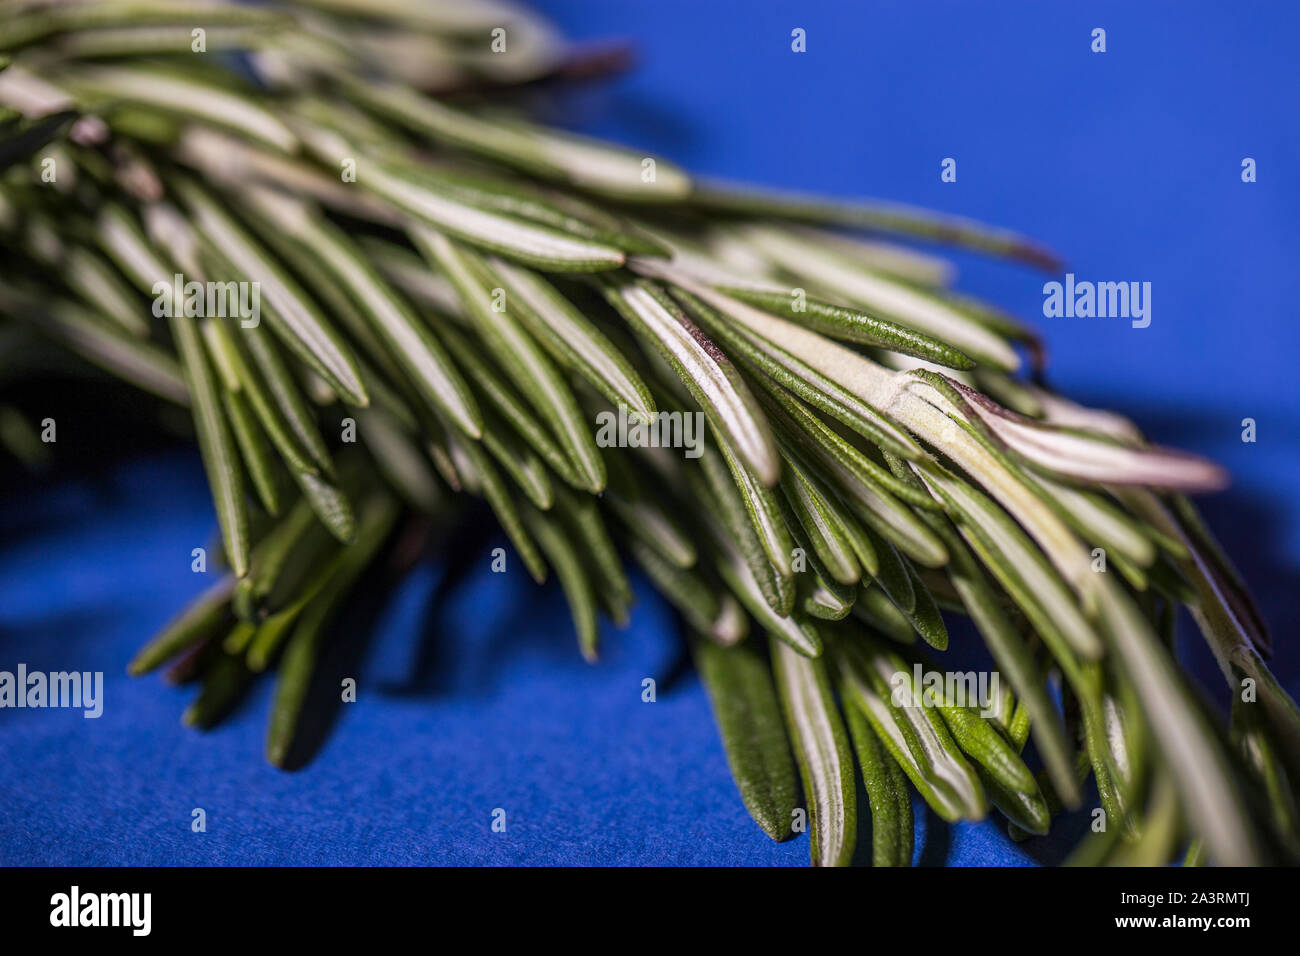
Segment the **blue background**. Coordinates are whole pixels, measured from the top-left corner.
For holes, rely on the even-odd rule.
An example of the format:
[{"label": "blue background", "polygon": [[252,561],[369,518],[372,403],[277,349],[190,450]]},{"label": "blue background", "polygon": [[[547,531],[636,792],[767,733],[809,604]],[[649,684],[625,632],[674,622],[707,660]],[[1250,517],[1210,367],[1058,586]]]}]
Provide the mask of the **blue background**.
[{"label": "blue background", "polygon": [[[1079,279],[1151,281],[1154,321],[1142,331],[1119,319],[1041,319],[1043,275],[959,255],[962,285],[1039,324],[1051,348],[1053,382],[1081,399],[1132,414],[1156,439],[1211,455],[1233,470],[1235,485],[1203,506],[1257,592],[1278,644],[1275,669],[1294,694],[1300,687],[1295,591],[1300,582],[1300,518],[1293,500],[1300,454],[1300,406],[1292,370],[1300,356],[1297,108],[1296,7],[1292,3],[828,3],[548,1],[540,4],[573,38],[633,37],[642,57],[636,72],[562,101],[561,122],[665,154],[702,173],[845,196],[880,196],[962,213],[1034,234],[1062,252]],[[345,707],[315,762],[296,774],[272,770],[261,758],[269,685],[264,680],[226,724],[203,736],[178,724],[192,691],[123,676],[129,655],[205,582],[189,571],[189,549],[209,540],[214,526],[197,455],[158,454],[4,497],[0,518],[0,668],[104,670],[106,711],[99,721],[68,711],[0,710],[0,863],[627,863],[805,864],[806,839],[774,845],[750,822],[731,783],[702,688],[681,664],[670,616],[645,586],[630,630],[606,633],[606,659],[594,669],[579,662],[558,592],[533,588],[520,574],[488,575],[485,563],[428,610],[445,570],[427,565],[410,576],[386,611],[359,672],[360,702]],[[1012,845],[994,823],[941,827],[920,814],[917,855],[926,863],[1016,863],[1059,859],[1059,840]],[[1210,656],[1189,629],[1183,655],[1217,692]],[[659,702],[640,702],[641,679],[660,679]],[[942,158],[957,158],[958,182],[939,182]],[[1240,442],[1242,418],[1258,420],[1258,443]],[[1092,28],[1107,29],[1107,53],[1089,52]],[[1242,158],[1258,161],[1258,183],[1240,182]],[[807,30],[807,53],[789,52],[792,28]],[[206,809],[208,832],[190,833],[191,809]],[[491,812],[507,810],[507,833],[490,832]],[[60,422],[60,442],[76,441],[76,422]]]}]

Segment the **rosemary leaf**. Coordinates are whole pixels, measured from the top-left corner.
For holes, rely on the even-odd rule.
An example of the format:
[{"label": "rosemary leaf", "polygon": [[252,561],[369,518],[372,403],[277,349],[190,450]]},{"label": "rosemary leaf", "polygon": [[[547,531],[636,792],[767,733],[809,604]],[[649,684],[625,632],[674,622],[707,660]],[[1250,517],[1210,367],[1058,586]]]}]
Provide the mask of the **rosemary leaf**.
[{"label": "rosemary leaf", "polygon": [[702,331],[690,321],[671,298],[656,286],[646,282],[609,280],[602,287],[608,300],[640,334],[654,346],[675,371],[696,401],[763,485],[771,488],[779,478],[780,460],[765,417],[731,363]]},{"label": "rosemary leaf", "polygon": [[846,704],[844,708],[845,722],[850,732],[869,802],[871,821],[873,866],[910,866],[914,847],[913,819],[910,795],[905,774],[891,756],[859,708]]},{"label": "rosemary leaf", "polygon": [[623,353],[544,278],[500,259],[494,259],[491,264],[494,271],[502,279],[506,293],[518,307],[512,312],[560,364],[580,372],[615,405],[624,404],[646,422],[654,420],[656,409],[649,390]]},{"label": "rosemary leaf", "polygon": [[586,569],[569,543],[562,527],[550,516],[533,509],[525,512],[527,526],[550,562],[565,594],[577,634],[580,652],[588,662],[595,663],[599,655],[599,632],[596,596]]},{"label": "rosemary leaf", "polygon": [[620,267],[626,259],[622,251],[606,244],[575,238],[548,228],[499,215],[447,199],[418,182],[376,165],[363,180],[370,190],[418,221],[464,242],[515,260],[543,271],[564,272],[596,272]]},{"label": "rosemary leaf", "polygon": [[[841,692],[850,706],[857,706],[917,789],[940,817],[950,822],[960,819],[981,819],[985,813],[985,795],[978,777],[961,755],[939,716],[920,705],[920,690],[913,685],[910,674],[899,659],[868,648],[865,639],[837,642],[835,661],[841,683]],[[900,685],[900,692],[906,703],[894,703],[894,688]]]},{"label": "rosemary leaf", "polygon": [[247,573],[250,547],[242,471],[222,407],[218,387],[209,368],[197,327],[184,317],[171,317],[169,322],[173,338],[181,355],[186,380],[193,404],[194,421],[204,464],[221,528],[226,557],[235,576],[242,577]]},{"label": "rosemary leaf", "polygon": [[411,231],[415,242],[451,279],[469,312],[475,317],[477,329],[498,360],[509,372],[543,420],[548,421],[587,490],[601,492],[605,483],[604,466],[590,430],[569,387],[551,361],[511,316],[508,303],[502,311],[494,308],[492,288],[500,288],[484,262],[468,250],[456,247],[443,236],[430,230],[416,228]]},{"label": "rosemary leaf", "polygon": [[255,103],[252,99],[215,86],[187,79],[179,71],[131,65],[79,67],[62,77],[62,82],[95,98],[120,100],[156,109],[183,118],[196,118],[220,126],[288,153],[297,149],[298,141],[292,131],[272,113]]},{"label": "rosemary leaf", "polygon": [[286,645],[273,700],[266,745],[267,760],[274,765],[283,766],[287,760],[325,634],[325,627],[340,602],[345,599],[391,530],[397,518],[398,510],[393,500],[385,494],[368,500],[360,515],[356,545],[341,552],[341,559],[333,569],[323,595],[312,602],[298,618]]},{"label": "rosemary leaf", "polygon": [[226,412],[234,437],[259,499],[268,514],[273,516],[279,514],[280,504],[278,485],[271,450],[247,403],[239,393],[224,388],[221,392],[222,405]]},{"label": "rosemary leaf", "polygon": [[789,838],[797,804],[798,781],[771,672],[759,649],[750,641],[728,649],[705,639],[691,642],[696,664],[711,701],[730,769],[749,814],[770,838],[779,842]]},{"label": "rosemary leaf", "polygon": [[517,167],[529,173],[563,181],[629,201],[665,201],[683,198],[690,190],[690,181],[676,166],[656,158],[655,175],[651,182],[644,179],[644,157],[628,150],[519,123],[492,122],[446,106],[434,100],[395,86],[351,81],[344,84],[346,91],[366,105],[418,132],[451,146],[468,150]]},{"label": "rosemary leaf", "polygon": [[181,183],[180,192],[194,214],[196,227],[220,255],[229,260],[243,277],[259,283],[261,292],[271,307],[268,311],[271,326],[295,354],[329,383],[342,399],[353,405],[366,406],[368,399],[352,354],[315,305],[289,274],[240,226],[220,209],[216,201],[191,184]]},{"label": "rosemary leaf", "polygon": [[809,818],[812,862],[814,866],[845,866],[850,862],[856,845],[857,812],[853,757],[847,734],[835,703],[830,681],[823,662],[797,654],[782,641],[770,641],[774,672],[787,727],[803,784]]},{"label": "rosemary leaf", "polygon": [[764,290],[724,286],[718,288],[725,294],[775,314],[790,312],[800,321],[814,329],[835,338],[873,345],[960,370],[973,369],[976,363],[956,349],[935,338],[898,323],[880,319],[867,313],[805,297],[801,311],[793,312],[791,295]]},{"label": "rosemary leaf", "polygon": [[278,229],[295,237],[314,252],[329,271],[351,294],[356,304],[388,346],[389,352],[401,365],[422,394],[435,404],[459,429],[474,439],[482,435],[481,417],[469,388],[437,339],[393,290],[388,287],[357,248],[337,229],[299,203],[263,191],[252,194],[257,208],[273,220]]},{"label": "rosemary leaf", "polygon": [[656,550],[634,537],[627,544],[628,550],[659,591],[679,612],[690,626],[710,639],[725,646],[736,644],[745,637],[748,629],[748,619],[728,594],[719,594],[712,581],[705,579],[698,569],[685,569],[666,561]]},{"label": "rosemary leaf", "polygon": [[849,203],[796,194],[746,189],[720,183],[699,184],[691,200],[701,207],[721,212],[786,219],[796,222],[861,228],[956,245],[1027,262],[1050,272],[1058,272],[1062,262],[1054,254],[1023,236],[958,217],[940,215],[914,207],[880,201]]},{"label": "rosemary leaf", "polygon": [[232,576],[225,576],[212,585],[188,605],[185,610],[172,621],[133,657],[127,669],[129,674],[136,676],[151,672],[164,663],[209,637],[229,615],[230,601],[236,579]]}]

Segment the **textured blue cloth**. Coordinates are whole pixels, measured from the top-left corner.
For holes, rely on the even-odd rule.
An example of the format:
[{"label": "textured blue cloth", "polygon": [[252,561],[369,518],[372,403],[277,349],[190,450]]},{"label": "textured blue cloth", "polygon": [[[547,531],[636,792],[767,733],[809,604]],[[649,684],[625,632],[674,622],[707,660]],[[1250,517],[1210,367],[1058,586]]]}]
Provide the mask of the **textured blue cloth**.
[{"label": "textured blue cloth", "polygon": [[[635,37],[644,61],[632,75],[569,100],[562,122],[664,153],[701,172],[841,195],[877,195],[959,212],[1036,234],[1066,254],[1079,279],[1152,281],[1153,323],[1140,331],[1117,319],[1041,319],[1042,275],[961,255],[962,284],[1037,322],[1052,349],[1053,381],[1083,399],[1130,413],[1157,439],[1212,455],[1234,471],[1234,489],[1205,501],[1206,511],[1257,591],[1279,644],[1275,669],[1294,694],[1300,689],[1300,655],[1294,645],[1300,540],[1294,476],[1300,457],[1300,407],[1292,372],[1300,347],[1293,306],[1300,298],[1296,143],[1287,110],[1299,90],[1294,52],[1283,42],[1297,22],[1292,4],[1258,3],[1230,9],[1211,3],[1065,4],[678,2],[553,2],[541,3],[575,37]],[[72,711],[0,710],[0,863],[627,863],[805,864],[807,838],[776,846],[749,821],[728,774],[704,693],[692,674],[670,679],[681,657],[668,613],[645,586],[630,630],[606,633],[606,659],[595,668],[580,663],[559,592],[532,588],[521,573],[489,574],[485,555],[465,582],[427,611],[443,570],[419,569],[390,602],[359,670],[359,702],[345,706],[316,760],[299,773],[276,772],[261,758],[270,685],[263,680],[228,722],[205,736],[178,724],[192,691],[124,677],[125,661],[206,579],[189,571],[190,549],[211,539],[213,519],[197,457],[172,454],[130,462],[97,480],[62,481],[38,496],[6,497],[0,510],[0,669],[105,671],[105,715],[89,721]],[[1014,846],[994,823],[946,827],[919,813],[917,858],[929,863],[1023,863],[1060,857],[1050,840]],[[1208,651],[1189,628],[1182,651],[1221,697]],[[1240,182],[1242,158],[1258,160],[1259,182]],[[1107,53],[1088,51],[1093,27],[1107,29]],[[808,53],[790,53],[790,30],[806,29]],[[957,159],[958,182],[940,183],[940,161]],[[642,678],[659,680],[658,702],[641,702]],[[1257,419],[1258,442],[1241,443],[1240,421]],[[190,832],[192,809],[206,811],[207,833]],[[506,810],[507,832],[491,832],[493,809]]]}]

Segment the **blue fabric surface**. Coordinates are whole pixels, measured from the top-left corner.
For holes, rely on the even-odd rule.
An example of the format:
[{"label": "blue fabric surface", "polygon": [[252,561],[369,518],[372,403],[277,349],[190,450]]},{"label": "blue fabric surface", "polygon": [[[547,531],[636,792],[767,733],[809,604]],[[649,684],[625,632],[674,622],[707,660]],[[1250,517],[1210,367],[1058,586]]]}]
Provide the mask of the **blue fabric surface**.
[{"label": "blue fabric surface", "polygon": [[[1052,348],[1053,381],[1080,398],[1131,413],[1155,438],[1212,456],[1234,471],[1234,488],[1205,502],[1205,510],[1255,588],[1276,635],[1278,675],[1294,694],[1300,689],[1294,594],[1300,575],[1300,514],[1291,499],[1300,452],[1300,401],[1294,388],[1300,243],[1293,108],[1300,85],[1290,44],[1297,18],[1292,4],[1064,4],[677,2],[620,4],[550,0],[542,5],[575,37],[633,36],[644,60],[635,74],[565,101],[570,126],[654,149],[706,173],[842,195],[878,195],[964,213],[1036,234],[1063,252],[1080,278],[1153,282],[1153,325],[1140,331],[1117,319],[1041,319],[1042,275],[961,255],[962,284],[1037,322]],[[670,680],[681,654],[667,611],[639,580],[640,605],[627,632],[606,631],[606,659],[594,669],[579,661],[559,592],[488,571],[486,553],[474,574],[427,613],[443,571],[424,566],[406,581],[385,613],[359,671],[359,702],[345,706],[317,759],[301,772],[274,771],[261,758],[270,685],[263,681],[227,723],[206,735],[180,727],[179,716],[193,692],[123,675],[131,653],[207,581],[189,570],[189,550],[210,540],[214,523],[197,457],[171,453],[123,464],[97,480],[59,481],[39,495],[7,496],[0,508],[0,669],[104,670],[106,707],[97,721],[71,711],[0,710],[0,863],[612,863],[806,864],[807,838],[776,846],[749,821],[727,772],[705,696],[693,674]],[[1047,841],[1014,846],[994,823],[945,827],[918,813],[918,860],[971,865],[1057,859],[1060,847]],[[1183,655],[1217,694],[1214,662],[1189,628]],[[1089,53],[1089,32],[1107,28],[1108,53]],[[789,52],[791,28],[807,29],[808,53]],[[1240,442],[1241,418],[1258,419],[1258,443]],[[942,158],[958,159],[958,182],[939,182]],[[1240,160],[1258,160],[1259,182],[1240,182]],[[658,702],[641,702],[642,678],[660,680]],[[190,832],[192,809],[207,811],[207,833]],[[493,809],[506,810],[507,833],[491,832]]]}]

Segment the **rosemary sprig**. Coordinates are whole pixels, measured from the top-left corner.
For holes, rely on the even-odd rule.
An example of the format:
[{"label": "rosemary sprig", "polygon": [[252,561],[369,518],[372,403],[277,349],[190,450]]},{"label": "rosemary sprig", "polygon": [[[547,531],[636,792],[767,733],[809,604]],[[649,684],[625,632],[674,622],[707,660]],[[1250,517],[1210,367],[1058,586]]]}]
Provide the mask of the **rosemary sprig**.
[{"label": "rosemary sprig", "polygon": [[[143,674],[181,656],[202,687],[185,721],[209,727],[263,669],[279,668],[266,756],[282,765],[296,742],[312,677],[336,617],[367,570],[388,559],[390,532],[405,513],[446,524],[465,495],[486,499],[527,573],[541,582],[552,568],[569,601],[582,655],[597,657],[602,615],[621,625],[634,598],[622,561],[629,557],[683,617],[745,806],[773,840],[798,830],[798,767],[815,864],[849,863],[861,830],[854,765],[862,769],[876,865],[909,865],[912,855],[912,787],[945,820],[979,819],[996,807],[1018,838],[1047,831],[1053,814],[1080,807],[1090,775],[1111,825],[1071,862],[1165,864],[1191,842],[1187,864],[1294,861],[1300,851],[1300,711],[1268,670],[1269,632],[1240,577],[1182,494],[1222,486],[1224,471],[1193,456],[1153,447],[1121,416],[1080,406],[1018,376],[1042,357],[1032,330],[949,286],[947,262],[889,238],[942,242],[1055,269],[1056,257],[1024,236],[886,203],[845,203],[700,182],[666,160],[544,128],[498,110],[498,92],[561,68],[566,47],[539,19],[511,11],[512,54],[496,58],[475,47],[506,12],[493,5],[322,0],[255,7],[123,0],[68,4],[15,0],[0,27],[0,248],[14,278],[0,282],[0,334],[39,332],[77,358],[192,412],[230,570],[134,657],[129,670]],[[911,666],[943,662],[953,620],[943,612],[969,615],[1006,684],[997,701],[926,700]],[[156,315],[147,302],[180,271],[192,279],[258,283],[269,332],[226,316]],[[1190,606],[1234,694],[1229,747],[1171,651],[1177,605]],[[600,447],[598,414],[621,413],[642,426],[700,414],[709,428],[680,434],[688,449]],[[200,11],[215,48],[244,51],[258,86],[223,61],[192,62],[183,32]],[[66,171],[57,190],[40,183],[34,160],[52,149]],[[1118,575],[1094,573],[1088,555],[1101,546]],[[436,93],[472,87],[484,95],[454,104]]]}]

